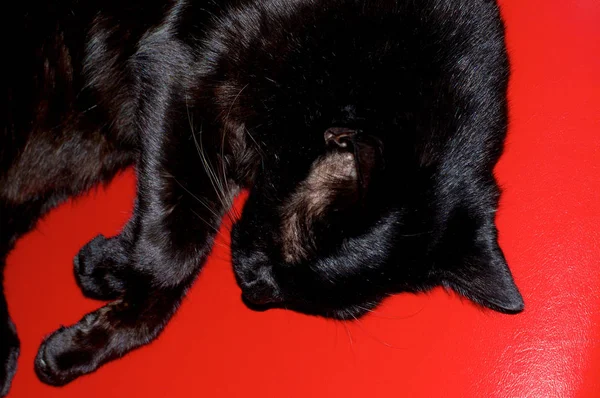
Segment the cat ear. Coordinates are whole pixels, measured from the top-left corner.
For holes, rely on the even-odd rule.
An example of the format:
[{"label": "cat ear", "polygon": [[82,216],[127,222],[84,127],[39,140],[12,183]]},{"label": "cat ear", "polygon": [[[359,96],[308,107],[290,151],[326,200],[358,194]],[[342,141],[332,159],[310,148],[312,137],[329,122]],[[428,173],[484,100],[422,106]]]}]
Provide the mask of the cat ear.
[{"label": "cat ear", "polygon": [[442,284],[451,288],[465,297],[479,304],[499,312],[511,314],[521,312],[524,308],[523,299],[516,286],[501,250],[494,238],[492,242],[477,242],[456,267],[446,272]]},{"label": "cat ear", "polygon": [[359,130],[337,127],[327,129],[324,135],[325,142],[328,148],[335,151],[346,151],[352,153],[354,157],[355,172],[359,189],[362,197],[368,188],[375,171],[382,168],[382,156],[383,146],[381,141],[374,136],[368,135]]}]

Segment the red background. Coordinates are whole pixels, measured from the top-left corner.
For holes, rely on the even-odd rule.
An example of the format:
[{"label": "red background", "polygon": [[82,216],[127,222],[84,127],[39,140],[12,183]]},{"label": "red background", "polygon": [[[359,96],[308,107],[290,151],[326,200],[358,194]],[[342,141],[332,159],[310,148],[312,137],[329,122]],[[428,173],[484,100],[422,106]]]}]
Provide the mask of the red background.
[{"label": "red background", "polygon": [[75,285],[71,262],[80,247],[98,233],[116,234],[129,215],[135,190],[132,171],[119,176],[108,189],[100,189],[55,210],[40,223],[36,231],[21,239],[8,261],[6,283],[9,306],[23,343],[19,366],[10,397],[151,397],[373,397],[396,396],[425,397],[600,397],[600,0],[503,0],[502,4],[513,71],[510,89],[511,125],[505,153],[496,171],[504,191],[497,219],[501,243],[526,302],[526,311],[513,317],[483,310],[441,289],[422,295],[401,294],[389,300],[369,316],[355,323],[343,323],[277,310],[260,313],[251,312],[241,302],[228,259],[228,237],[219,238],[213,256],[174,319],[157,341],[61,389],[43,385],[33,374],[33,360],[42,337],[62,324],[71,324],[101,303],[84,299]]}]

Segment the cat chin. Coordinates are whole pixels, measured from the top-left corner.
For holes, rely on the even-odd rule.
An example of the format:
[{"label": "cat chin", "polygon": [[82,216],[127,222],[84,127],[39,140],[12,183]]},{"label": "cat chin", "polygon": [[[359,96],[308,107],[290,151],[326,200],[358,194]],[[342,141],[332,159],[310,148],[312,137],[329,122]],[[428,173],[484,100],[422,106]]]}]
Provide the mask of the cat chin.
[{"label": "cat chin", "polygon": [[328,309],[319,305],[308,305],[304,303],[298,304],[288,302],[284,302],[260,304],[254,303],[242,294],[241,298],[245,306],[254,311],[263,312],[274,309],[279,309],[290,310],[307,315],[314,316],[343,321],[350,320],[356,320],[366,315],[374,309],[381,301],[373,301],[365,303],[353,305],[348,305],[347,307],[334,309]]},{"label": "cat chin", "polygon": [[325,315],[325,317],[337,320],[356,320],[361,317],[368,314],[374,308],[380,303],[378,302],[374,303],[368,303],[361,305],[350,306],[346,307],[346,308],[328,311]]},{"label": "cat chin", "polygon": [[290,310],[307,315],[323,317],[338,320],[355,320],[365,315],[378,305],[380,302],[371,302],[358,305],[350,305],[343,308],[333,309],[319,308],[319,305],[298,304],[282,301],[277,302],[259,303],[255,302],[250,299],[246,295],[242,294],[241,299],[247,308],[257,312],[263,312],[274,309],[279,309]]}]

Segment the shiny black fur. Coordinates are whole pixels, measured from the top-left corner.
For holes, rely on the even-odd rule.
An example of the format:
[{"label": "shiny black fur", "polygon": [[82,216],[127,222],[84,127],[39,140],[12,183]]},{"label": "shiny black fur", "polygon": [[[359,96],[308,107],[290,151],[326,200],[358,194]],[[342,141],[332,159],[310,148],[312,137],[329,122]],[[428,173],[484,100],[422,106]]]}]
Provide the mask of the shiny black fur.
[{"label": "shiny black fur", "polygon": [[[498,245],[494,217],[499,194],[492,170],[501,152],[507,124],[506,96],[508,65],[498,8],[493,0],[285,0],[175,1],[138,0],[87,2],[56,0],[45,3],[21,2],[3,13],[2,42],[10,57],[0,83],[0,263],[19,237],[34,226],[38,218],[61,201],[113,176],[127,165],[137,165],[138,191],[134,214],[119,236],[94,238],[75,258],[75,277],[86,296],[115,301],[45,338],[34,364],[41,381],[60,386],[154,339],[173,315],[209,252],[217,226],[239,188],[248,188],[251,195],[232,233],[233,266],[245,301],[255,307],[283,306],[307,313],[344,319],[360,316],[391,293],[423,291],[442,284],[482,305],[506,313],[520,312],[524,306]],[[0,305],[0,385],[5,395],[15,370],[19,343],[2,294]]]}]

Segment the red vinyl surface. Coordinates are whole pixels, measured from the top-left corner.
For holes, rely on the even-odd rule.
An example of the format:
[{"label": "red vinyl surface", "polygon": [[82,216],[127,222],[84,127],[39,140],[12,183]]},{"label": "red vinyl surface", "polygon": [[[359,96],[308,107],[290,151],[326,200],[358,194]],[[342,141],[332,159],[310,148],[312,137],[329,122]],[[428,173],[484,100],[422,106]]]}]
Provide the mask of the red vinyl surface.
[{"label": "red vinyl surface", "polygon": [[223,229],[211,259],[176,316],[157,341],[60,389],[39,383],[33,372],[33,359],[43,336],[63,324],[71,324],[102,303],[82,298],[72,275],[72,259],[82,245],[99,233],[116,234],[130,213],[134,192],[134,177],[131,171],[120,176],[106,189],[99,189],[52,212],[39,225],[36,231],[21,239],[8,261],[6,283],[9,306],[22,340],[22,353],[10,398],[92,397],[392,397],[600,397],[600,0],[502,0],[513,73],[510,88],[511,122],[506,150],[496,171],[504,191],[497,219],[501,243],[526,303],[526,311],[513,317],[481,309],[441,289],[422,295],[400,294],[358,322],[343,323],[277,310],[256,314],[242,304],[229,261],[227,229]]}]

